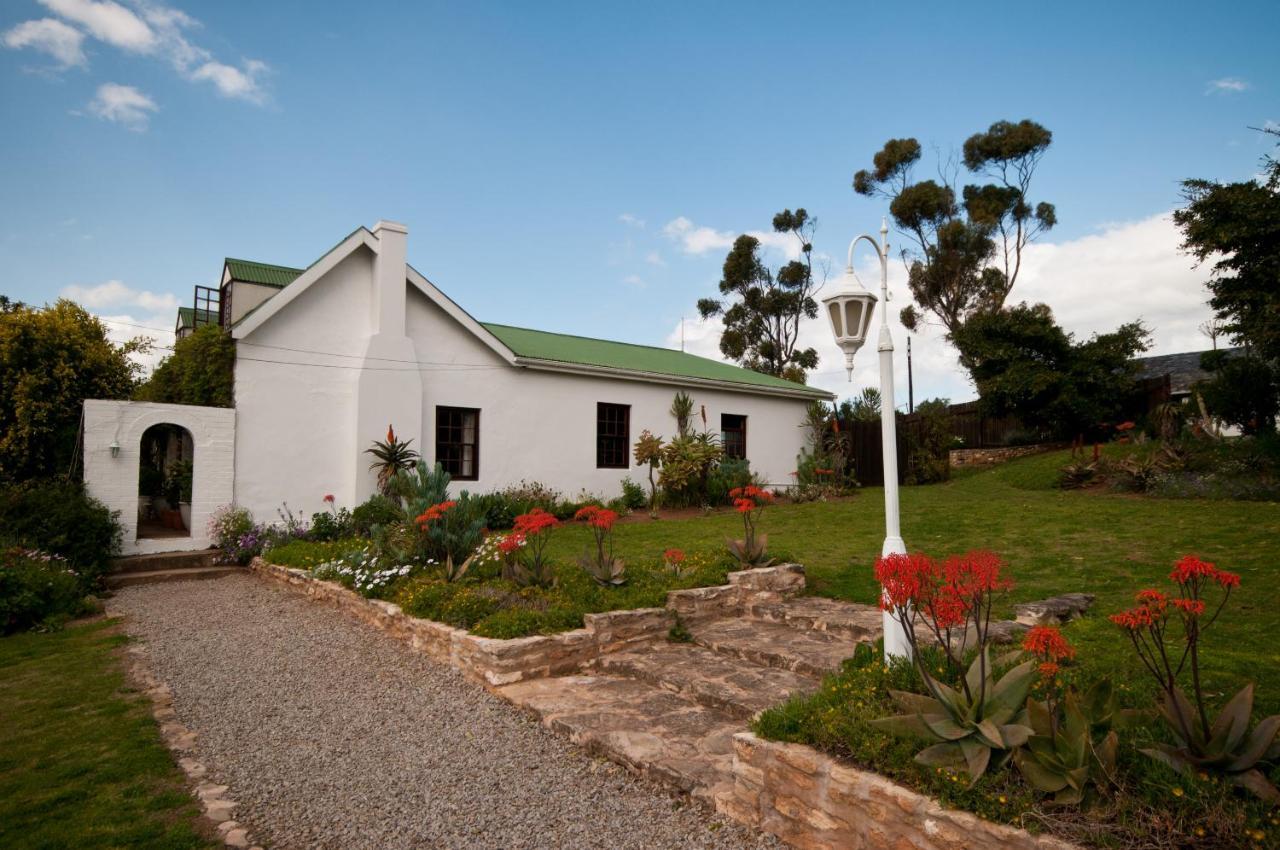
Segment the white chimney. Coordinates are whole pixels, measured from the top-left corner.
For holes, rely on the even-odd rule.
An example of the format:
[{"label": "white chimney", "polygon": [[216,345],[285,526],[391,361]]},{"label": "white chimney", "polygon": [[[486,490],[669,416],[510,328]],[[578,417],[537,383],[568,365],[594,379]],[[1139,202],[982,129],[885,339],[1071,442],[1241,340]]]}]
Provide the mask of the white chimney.
[{"label": "white chimney", "polygon": [[377,238],[379,245],[374,267],[373,334],[405,335],[407,227],[400,223],[378,220],[373,229],[373,235]]}]

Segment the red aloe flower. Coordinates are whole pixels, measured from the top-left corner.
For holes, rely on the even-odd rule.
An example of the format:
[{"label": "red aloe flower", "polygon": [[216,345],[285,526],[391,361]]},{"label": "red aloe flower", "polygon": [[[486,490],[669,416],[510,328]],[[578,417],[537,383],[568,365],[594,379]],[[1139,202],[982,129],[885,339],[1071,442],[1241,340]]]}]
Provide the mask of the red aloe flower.
[{"label": "red aloe flower", "polygon": [[503,554],[508,555],[517,551],[525,544],[525,535],[519,532],[513,532],[508,534],[498,543],[497,547]]},{"label": "red aloe flower", "polygon": [[587,522],[590,526],[604,530],[610,530],[618,518],[618,514],[609,509],[594,505],[588,505],[578,510],[573,519]]},{"label": "red aloe flower", "polygon": [[664,560],[671,564],[680,564],[684,562],[686,558],[686,554],[683,550],[676,548],[670,548],[664,551]]},{"label": "red aloe flower", "polygon": [[1037,656],[1045,662],[1056,662],[1074,658],[1077,650],[1071,645],[1056,627],[1044,626],[1038,626],[1029,630],[1023,641],[1023,649]]},{"label": "red aloe flower", "polygon": [[416,522],[423,527],[440,518],[448,511],[456,506],[457,502],[453,500],[448,500],[429,507],[420,515],[416,518]]}]

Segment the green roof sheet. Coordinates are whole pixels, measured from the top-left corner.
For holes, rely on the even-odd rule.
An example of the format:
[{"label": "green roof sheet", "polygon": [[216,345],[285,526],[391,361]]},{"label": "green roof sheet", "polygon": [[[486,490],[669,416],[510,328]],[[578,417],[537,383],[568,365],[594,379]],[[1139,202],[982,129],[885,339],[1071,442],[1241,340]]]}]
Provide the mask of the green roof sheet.
[{"label": "green roof sheet", "polygon": [[218,321],[218,315],[213,311],[188,307],[178,307],[178,325],[180,328],[189,327],[194,327],[196,323],[197,314],[199,314],[201,323],[211,323],[216,324]]},{"label": "green roof sheet", "polygon": [[265,285],[281,288],[285,287],[305,271],[301,269],[230,258],[226,258],[225,264],[233,280]]},{"label": "green roof sheet", "polygon": [[541,331],[492,323],[481,324],[519,357],[555,361],[571,364],[621,369],[659,375],[729,382],[765,388],[782,389],[810,394],[815,398],[829,397],[825,391],[714,360],[670,349]]}]

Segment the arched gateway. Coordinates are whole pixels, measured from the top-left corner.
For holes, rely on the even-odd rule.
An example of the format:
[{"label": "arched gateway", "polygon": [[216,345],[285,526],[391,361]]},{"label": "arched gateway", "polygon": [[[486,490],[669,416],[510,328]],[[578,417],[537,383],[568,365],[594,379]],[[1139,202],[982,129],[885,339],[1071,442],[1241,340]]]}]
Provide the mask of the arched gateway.
[{"label": "arched gateway", "polygon": [[204,549],[211,545],[206,529],[209,516],[219,506],[233,502],[235,410],[223,408],[141,402],[86,400],[84,408],[84,477],[88,492],[118,514],[123,531],[122,548],[124,555]]}]

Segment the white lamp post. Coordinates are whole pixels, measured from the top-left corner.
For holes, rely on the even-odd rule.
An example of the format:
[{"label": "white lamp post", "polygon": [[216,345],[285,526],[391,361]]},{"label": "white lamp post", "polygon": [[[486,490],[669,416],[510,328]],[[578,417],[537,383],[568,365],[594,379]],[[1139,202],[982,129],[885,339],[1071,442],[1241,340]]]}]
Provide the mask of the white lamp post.
[{"label": "white lamp post", "polygon": [[[877,297],[862,286],[853,270],[853,252],[859,240],[865,240],[875,248],[880,262],[881,281],[881,299],[886,303],[881,315],[879,335],[881,410],[886,530],[881,555],[906,554],[906,547],[900,533],[896,427],[893,368],[893,344],[887,317],[888,230],[886,221],[882,221],[879,243],[869,235],[859,235],[849,244],[847,266],[834,293],[822,299],[837,344],[845,353],[847,373],[851,382],[854,356],[866,340],[869,323],[877,301]],[[900,624],[886,611],[883,616],[884,651],[886,660],[896,656],[910,657],[910,645]]]}]

